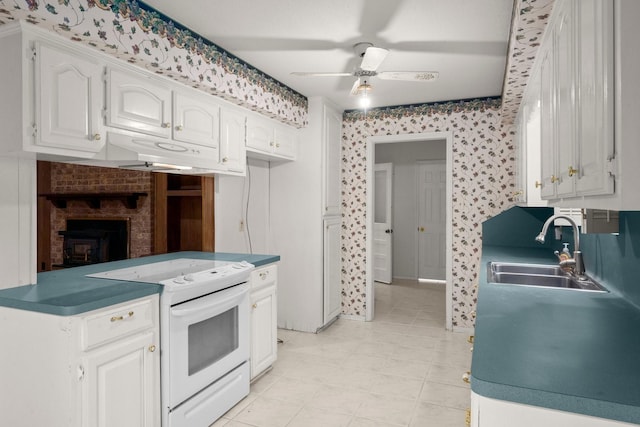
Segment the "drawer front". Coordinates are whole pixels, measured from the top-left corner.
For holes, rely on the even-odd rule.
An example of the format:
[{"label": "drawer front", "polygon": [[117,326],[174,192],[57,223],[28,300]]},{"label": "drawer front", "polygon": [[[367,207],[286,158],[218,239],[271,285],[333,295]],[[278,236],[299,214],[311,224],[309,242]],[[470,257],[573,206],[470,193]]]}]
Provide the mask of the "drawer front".
[{"label": "drawer front", "polygon": [[85,317],[82,322],[82,340],[81,344],[82,350],[88,350],[107,342],[115,340],[130,334],[152,328],[156,323],[158,301],[156,296],[150,298],[146,298],[137,302],[120,305],[102,310],[92,315]]},{"label": "drawer front", "polygon": [[277,265],[272,265],[266,267],[258,268],[252,271],[250,280],[251,282],[251,289],[252,291],[272,284],[277,282]]}]

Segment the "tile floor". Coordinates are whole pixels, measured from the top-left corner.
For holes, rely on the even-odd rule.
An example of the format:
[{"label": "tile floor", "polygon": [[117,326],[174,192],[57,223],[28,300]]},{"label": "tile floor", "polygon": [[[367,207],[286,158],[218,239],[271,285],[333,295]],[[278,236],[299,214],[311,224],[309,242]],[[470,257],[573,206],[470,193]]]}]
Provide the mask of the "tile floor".
[{"label": "tile floor", "polygon": [[323,332],[315,334],[278,330],[279,338],[284,341],[278,348],[278,359],[272,370],[252,384],[250,395],[233,408],[211,427],[432,427],[465,426],[465,409],[469,407],[469,387],[461,379],[463,373],[469,369],[471,358],[470,346],[467,342],[468,334],[445,332],[445,286],[406,280],[396,280],[392,285],[376,284],[376,315],[373,323],[340,319]]}]

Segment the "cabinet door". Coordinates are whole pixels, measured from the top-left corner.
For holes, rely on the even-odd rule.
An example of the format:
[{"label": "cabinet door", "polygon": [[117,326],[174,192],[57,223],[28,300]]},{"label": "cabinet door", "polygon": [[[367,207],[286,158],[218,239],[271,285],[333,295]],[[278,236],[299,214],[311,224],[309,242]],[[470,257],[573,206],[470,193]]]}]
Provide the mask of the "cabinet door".
[{"label": "cabinet door", "polygon": [[494,399],[484,397],[471,392],[472,416],[471,427],[512,427],[516,425],[520,427],[602,427],[633,426],[628,423],[574,413]]},{"label": "cabinet door", "polygon": [[275,133],[275,137],[274,154],[280,157],[291,159],[295,159],[297,146],[297,134],[294,129],[288,128],[284,125],[276,126]]},{"label": "cabinet door", "polygon": [[566,1],[557,5],[562,8],[555,23],[553,30],[555,81],[555,93],[556,113],[555,128],[556,132],[555,141],[557,159],[556,164],[555,175],[559,178],[556,184],[556,194],[559,198],[573,196],[575,191],[574,171],[576,167],[574,150],[577,142],[575,138],[574,95],[575,70],[574,27],[575,16],[572,1]]},{"label": "cabinet door", "polygon": [[173,137],[175,140],[214,148],[219,148],[220,130],[220,109],[218,105],[212,102],[206,102],[195,97],[179,92],[174,92],[173,101]]},{"label": "cabinet door", "polygon": [[83,426],[90,427],[128,426],[133,427],[154,427],[159,425],[160,404],[159,399],[159,351],[154,333],[152,331],[120,340],[87,353],[83,363],[84,371],[83,386]]},{"label": "cabinet door", "polygon": [[275,361],[277,357],[277,301],[276,284],[274,283],[251,294],[251,303],[252,307],[251,316],[251,378],[253,378],[271,366]]},{"label": "cabinet door", "polygon": [[222,167],[229,171],[244,173],[246,164],[245,153],[245,136],[246,132],[245,123],[246,118],[244,114],[235,110],[225,109],[221,109],[221,130],[220,153],[220,160]]},{"label": "cabinet door", "polygon": [[613,35],[613,2],[594,0],[581,0],[576,2],[578,58],[578,87],[576,107],[577,119],[577,138],[578,144],[577,155],[576,194],[581,195],[612,194],[614,190],[614,178],[608,173],[608,163],[614,155],[613,108],[613,72],[614,64],[613,54],[614,50]]},{"label": "cabinet door", "polygon": [[340,215],[341,200],[341,143],[342,121],[339,114],[325,106],[323,114],[324,123],[323,136],[324,165],[323,170],[324,177],[323,181],[323,215]]},{"label": "cabinet door", "polygon": [[104,134],[101,114],[103,106],[102,67],[94,62],[86,60],[73,54],[62,51],[43,44],[36,44],[35,85],[36,106],[37,112],[36,122],[38,128],[36,140],[37,145],[73,150],[75,155],[85,157],[100,150],[104,143]]},{"label": "cabinet door", "polygon": [[134,72],[126,72],[116,69],[108,69],[107,112],[108,125],[124,129],[167,138],[171,137],[171,90],[152,79]]},{"label": "cabinet door", "polygon": [[324,220],[324,276],[323,280],[324,288],[324,309],[323,311],[325,324],[340,314],[342,309],[341,272],[341,219],[338,217]]},{"label": "cabinet door", "polygon": [[554,90],[553,52],[549,45],[543,45],[539,53],[542,57],[540,68],[540,109],[541,125],[540,129],[541,133],[540,137],[541,181],[541,197],[546,199],[555,197],[555,183],[558,178],[555,173],[555,134],[554,125],[555,121]]},{"label": "cabinet door", "polygon": [[247,135],[246,146],[253,149],[266,153],[271,153],[274,146],[274,140],[275,134],[273,126],[265,120],[253,117],[249,117],[247,120]]}]

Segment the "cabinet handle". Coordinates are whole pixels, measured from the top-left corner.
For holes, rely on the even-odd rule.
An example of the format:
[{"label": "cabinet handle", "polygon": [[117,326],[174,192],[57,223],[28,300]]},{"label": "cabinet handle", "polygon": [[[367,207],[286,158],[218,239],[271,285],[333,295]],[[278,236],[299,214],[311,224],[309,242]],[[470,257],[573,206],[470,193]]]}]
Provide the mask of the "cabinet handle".
[{"label": "cabinet handle", "polygon": [[179,125],[174,128],[178,131],[182,131],[183,129],[183,125]]},{"label": "cabinet handle", "polygon": [[156,347],[155,345],[151,345],[150,347],[149,345],[149,351],[153,353],[154,351],[155,353]]},{"label": "cabinet handle", "polygon": [[272,147],[276,144],[274,143],[276,142],[272,141],[268,144]]},{"label": "cabinet handle", "polygon": [[470,377],[471,373],[472,372],[468,371],[464,373],[462,377],[463,382],[470,384]]},{"label": "cabinet handle", "polygon": [[560,178],[555,176],[556,175],[552,175],[550,179],[551,183],[559,182],[560,180]]},{"label": "cabinet handle", "polygon": [[263,272],[259,273],[259,277],[260,276],[262,280],[265,280],[268,275],[268,270],[267,272]]},{"label": "cabinet handle", "polygon": [[535,188],[541,188],[543,187],[543,183],[537,180],[535,182]]},{"label": "cabinet handle", "polygon": [[425,230],[425,228],[423,227],[418,227],[418,231],[420,232],[424,232]]},{"label": "cabinet handle", "polygon": [[97,133],[93,135],[93,140],[97,141],[101,140],[101,135],[98,133]]},{"label": "cabinet handle", "polygon": [[252,306],[253,309],[256,309],[257,307],[257,303],[254,303]]},{"label": "cabinet handle", "polygon": [[84,367],[80,365],[79,365],[77,369],[77,372],[78,380],[83,380],[85,374]]},{"label": "cabinet handle", "polygon": [[474,342],[475,335],[474,337],[474,335],[470,335],[467,340],[467,342],[473,344]]},{"label": "cabinet handle", "polygon": [[276,143],[276,148],[279,148],[280,146],[280,144],[278,143]]},{"label": "cabinet handle", "polygon": [[161,126],[163,128],[168,128],[170,127],[170,123],[168,122],[164,122],[166,123],[162,123]]},{"label": "cabinet handle", "polygon": [[465,425],[468,427],[470,427],[471,423],[471,410],[469,407],[465,412]]},{"label": "cabinet handle", "polygon": [[573,168],[574,167],[570,166],[569,165],[568,172],[569,177],[573,177],[574,175],[578,173],[578,170]]},{"label": "cabinet handle", "polygon": [[[120,315],[122,316],[115,316],[111,317],[110,321],[113,322],[120,321],[124,320],[124,316]],[[133,316],[134,315],[134,311],[131,311],[127,313],[129,318]]]},{"label": "cabinet handle", "polygon": [[222,160],[223,163],[227,163],[228,162],[228,158],[226,157],[225,156]]}]

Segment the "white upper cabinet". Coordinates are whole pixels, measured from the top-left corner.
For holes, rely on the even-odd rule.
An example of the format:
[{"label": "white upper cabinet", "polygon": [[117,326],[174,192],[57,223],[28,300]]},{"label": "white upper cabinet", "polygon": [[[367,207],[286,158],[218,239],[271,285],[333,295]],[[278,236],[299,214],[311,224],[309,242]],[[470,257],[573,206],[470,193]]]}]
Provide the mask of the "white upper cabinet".
[{"label": "white upper cabinet", "polygon": [[60,148],[92,153],[98,152],[104,145],[104,129],[102,117],[103,95],[103,67],[95,62],[45,44],[38,42],[34,45],[35,61],[35,100],[37,125],[36,140],[37,145]]},{"label": "white upper cabinet", "polygon": [[220,108],[218,104],[214,103],[209,100],[201,99],[193,94],[188,94],[178,91],[174,91],[173,98],[173,136],[175,140],[215,148],[219,148],[220,134]]},{"label": "white upper cabinet", "polygon": [[[637,122],[638,106],[629,100],[639,93],[637,79],[623,77],[639,74],[640,66],[631,53],[631,46],[638,37],[638,27],[630,22],[640,17],[640,9],[634,1],[624,0],[613,2],[594,0],[557,0],[531,75],[540,74],[541,193],[543,198],[558,206],[618,209],[640,209],[640,198],[631,192],[623,193],[623,187],[640,177],[636,171],[639,158],[634,139],[640,130]],[[624,133],[623,129],[634,129]]]},{"label": "white upper cabinet", "polygon": [[269,119],[260,117],[254,114],[247,117],[247,135],[246,146],[248,154],[258,158],[290,160],[294,160],[296,156],[297,140],[297,130]]},{"label": "white upper cabinet", "polygon": [[109,67],[107,77],[107,125],[123,129],[166,138],[171,138],[171,109],[172,93],[170,87],[163,85],[143,74],[130,70],[124,71]]},{"label": "white upper cabinet", "polygon": [[246,127],[246,116],[243,112],[233,109],[228,109],[224,108],[221,112],[220,165],[226,170],[231,172],[244,173],[246,166],[246,153],[245,149]]},{"label": "white upper cabinet", "polygon": [[585,195],[598,194],[612,194],[614,190],[614,177],[609,173],[610,165],[615,155],[614,150],[614,108],[613,104],[614,80],[613,2],[596,0],[580,0],[575,4],[578,27],[576,33],[577,40],[580,40],[577,53],[576,130],[576,135],[579,143],[575,158],[577,172],[576,193]]},{"label": "white upper cabinet", "polygon": [[323,215],[340,215],[341,203],[341,143],[342,119],[339,113],[325,105],[323,107],[323,134],[322,132],[324,154],[323,158],[324,162],[323,173]]}]

